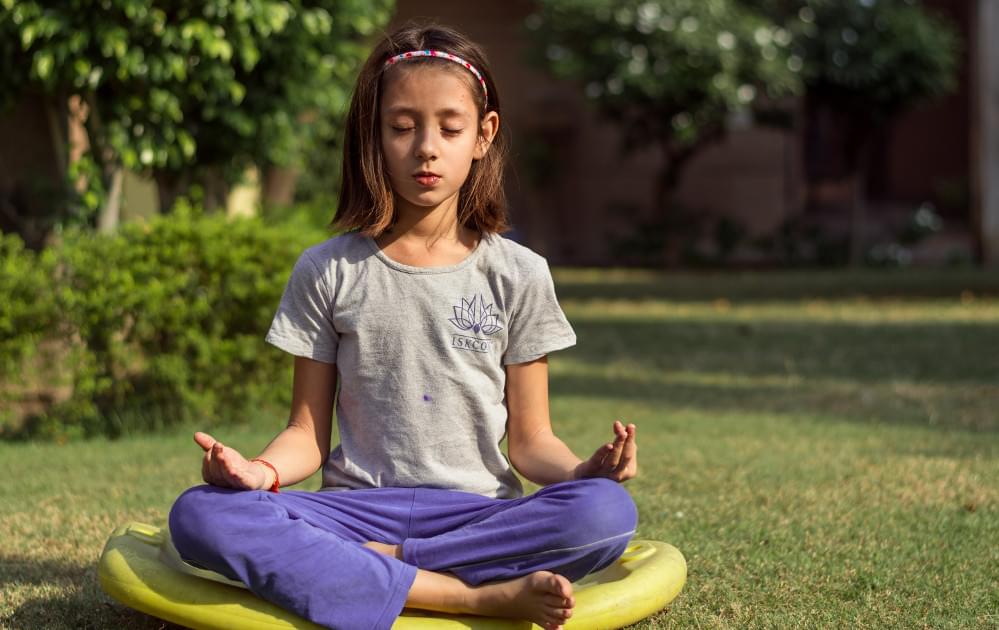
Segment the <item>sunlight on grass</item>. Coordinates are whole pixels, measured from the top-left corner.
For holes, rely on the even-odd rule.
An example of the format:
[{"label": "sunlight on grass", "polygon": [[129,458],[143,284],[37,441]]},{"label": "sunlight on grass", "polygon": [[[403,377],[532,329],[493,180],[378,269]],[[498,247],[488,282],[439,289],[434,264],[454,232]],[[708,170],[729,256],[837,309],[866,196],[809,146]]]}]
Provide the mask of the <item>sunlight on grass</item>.
[{"label": "sunlight on grass", "polygon": [[[751,274],[729,276],[620,271],[556,270],[561,302],[579,337],[577,346],[551,356],[551,412],[556,431],[580,455],[586,456],[610,438],[613,419],[638,425],[640,473],[627,485],[640,511],[639,536],[669,541],[684,553],[690,566],[687,586],[671,607],[635,628],[992,627],[999,618],[999,545],[999,448],[999,288],[990,275],[977,273]],[[133,519],[163,526],[172,499],[201,478],[192,425],[162,434],[56,445],[0,443],[0,474],[16,483],[0,485],[0,628],[155,627],[171,627],[114,603],[97,588],[95,563],[106,537],[116,525]],[[264,410],[241,426],[211,428],[217,437],[248,453],[260,449],[284,424],[285,410]],[[317,488],[318,475],[299,487]]]},{"label": "sunlight on grass", "polygon": [[795,302],[783,301],[770,301],[741,304],[722,299],[705,302],[676,302],[654,299],[629,300],[625,299],[563,300],[562,305],[574,318],[629,321],[653,318],[692,319],[713,321],[726,320],[741,322],[790,322],[899,323],[995,322],[999,317],[999,299],[983,298],[967,302],[951,299],[926,300],[918,302],[888,299],[853,298],[846,300],[812,299]]}]

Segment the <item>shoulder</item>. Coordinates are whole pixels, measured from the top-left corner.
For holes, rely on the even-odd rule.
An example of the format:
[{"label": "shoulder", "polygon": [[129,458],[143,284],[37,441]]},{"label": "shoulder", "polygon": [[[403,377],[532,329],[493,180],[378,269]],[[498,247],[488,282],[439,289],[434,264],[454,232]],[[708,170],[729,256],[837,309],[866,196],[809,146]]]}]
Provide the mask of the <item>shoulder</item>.
[{"label": "shoulder", "polygon": [[364,236],[355,232],[350,232],[331,237],[321,242],[306,248],[302,253],[301,257],[309,260],[320,268],[328,268],[341,263],[349,264],[358,261],[370,254],[369,247]]},{"label": "shoulder", "polygon": [[550,275],[548,261],[544,257],[527,247],[523,245],[496,233],[488,234],[492,262],[500,266],[512,276],[520,279]]},{"label": "shoulder", "polygon": [[365,237],[357,233],[351,232],[334,236],[304,249],[296,261],[292,275],[300,281],[321,287],[330,299],[335,299],[341,285],[357,275],[357,268],[373,254]]}]

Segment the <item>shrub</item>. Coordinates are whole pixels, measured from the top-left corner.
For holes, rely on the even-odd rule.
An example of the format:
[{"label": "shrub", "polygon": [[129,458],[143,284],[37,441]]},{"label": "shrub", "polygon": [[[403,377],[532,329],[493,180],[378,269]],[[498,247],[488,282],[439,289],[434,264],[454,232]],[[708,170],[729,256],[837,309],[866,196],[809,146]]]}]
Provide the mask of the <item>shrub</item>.
[{"label": "shrub", "polygon": [[0,234],[0,294],[3,298],[0,302],[0,406],[0,428],[13,419],[14,413],[11,403],[18,397],[17,387],[23,384],[22,368],[34,355],[40,341],[56,323],[56,310],[49,280],[54,257],[48,252],[41,255],[27,249],[19,236],[12,234]]},{"label": "shrub", "polygon": [[170,216],[158,217],[145,224],[128,224],[111,237],[71,229],[56,252],[52,279],[62,324],[56,333],[69,349],[72,362],[72,397],[33,417],[24,430],[27,434],[49,436],[110,435],[157,428],[193,419],[209,424],[237,421],[249,410],[268,402],[286,401],[289,389],[286,355],[263,341],[295,259],[304,248],[327,237],[326,233],[296,225],[267,226],[260,219],[209,217],[183,206]]}]

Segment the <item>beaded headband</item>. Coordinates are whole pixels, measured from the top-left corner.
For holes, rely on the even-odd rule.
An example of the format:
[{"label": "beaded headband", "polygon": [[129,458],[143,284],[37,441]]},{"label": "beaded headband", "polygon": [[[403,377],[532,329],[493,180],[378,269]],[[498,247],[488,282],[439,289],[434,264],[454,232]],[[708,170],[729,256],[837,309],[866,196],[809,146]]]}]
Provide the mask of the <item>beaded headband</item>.
[{"label": "beaded headband", "polygon": [[384,69],[402,60],[419,57],[435,57],[447,59],[458,63],[465,67],[474,74],[479,81],[484,91],[487,100],[488,102],[488,91],[485,80],[479,71],[468,62],[461,58],[446,52],[438,50],[426,50],[416,50],[403,53],[389,58],[384,65]]}]

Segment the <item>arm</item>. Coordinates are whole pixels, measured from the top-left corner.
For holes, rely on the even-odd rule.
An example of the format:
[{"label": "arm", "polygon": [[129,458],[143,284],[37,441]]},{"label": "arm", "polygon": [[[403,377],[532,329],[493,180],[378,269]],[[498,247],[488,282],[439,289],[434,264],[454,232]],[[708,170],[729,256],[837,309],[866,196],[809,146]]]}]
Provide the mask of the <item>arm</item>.
[{"label": "arm", "polygon": [[[296,356],[294,372],[293,401],[288,425],[264,449],[258,457],[271,463],[278,470],[282,486],[290,486],[307,478],[322,466],[329,454],[332,425],[331,417],[337,379],[336,365]],[[206,482],[220,486],[247,489],[267,489],[274,483],[274,472],[262,464],[246,460],[239,452],[216,441],[210,436],[200,432],[195,434],[195,441],[205,450],[203,462],[203,476]]]},{"label": "arm", "polygon": [[537,484],[544,485],[573,479],[575,470],[582,461],[552,432],[549,412],[548,389],[548,370],[547,355],[534,361],[506,366],[506,393],[508,412],[508,450],[511,463],[524,477]]},{"label": "arm", "polygon": [[547,356],[531,362],[507,366],[508,449],[511,463],[524,477],[537,484],[544,485],[578,478],[604,476],[620,482],[637,475],[637,448],[634,425],[625,426],[619,422],[614,422],[615,441],[601,446],[587,461],[580,460],[553,432],[549,413]]}]

